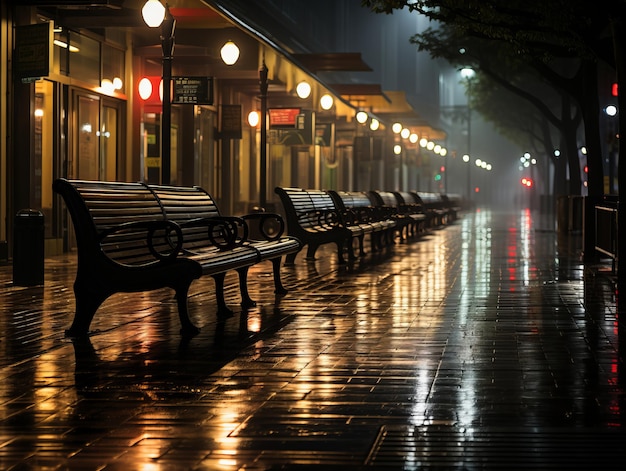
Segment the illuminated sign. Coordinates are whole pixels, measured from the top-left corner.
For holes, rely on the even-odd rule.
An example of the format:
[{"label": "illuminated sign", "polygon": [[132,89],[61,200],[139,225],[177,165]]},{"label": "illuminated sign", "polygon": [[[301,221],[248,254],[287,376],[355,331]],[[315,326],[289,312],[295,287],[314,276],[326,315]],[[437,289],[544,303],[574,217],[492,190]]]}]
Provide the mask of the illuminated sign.
[{"label": "illuminated sign", "polygon": [[273,108],[268,110],[269,116],[269,123],[270,127],[296,127],[297,118],[301,111],[300,108]]}]

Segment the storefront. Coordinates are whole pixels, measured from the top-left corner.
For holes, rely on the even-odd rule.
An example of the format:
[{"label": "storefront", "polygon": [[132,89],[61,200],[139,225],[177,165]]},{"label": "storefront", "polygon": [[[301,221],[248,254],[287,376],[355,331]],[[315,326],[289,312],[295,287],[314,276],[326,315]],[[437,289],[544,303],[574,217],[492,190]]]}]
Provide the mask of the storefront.
[{"label": "storefront", "polygon": [[[46,255],[54,255],[74,248],[72,232],[62,201],[52,193],[52,181],[60,177],[94,180],[165,182],[175,185],[200,185],[212,194],[225,214],[240,214],[260,205],[275,210],[274,186],[294,186],[335,189],[397,188],[411,181],[418,158],[408,153],[399,158],[393,151],[395,139],[389,123],[372,115],[376,106],[383,112],[391,110],[369,102],[364,123],[356,122],[355,113],[364,110],[362,97],[335,90],[316,74],[328,66],[363,67],[359,54],[294,56],[242,21],[237,23],[199,2],[179,2],[169,11],[176,20],[176,44],[171,62],[171,79],[175,85],[188,78],[207,88],[207,96],[173,96],[166,125],[160,83],[164,70],[162,41],[159,29],[148,28],[141,19],[141,0],[134,1],[130,8],[65,7],[45,1],[4,8],[3,33],[8,39],[4,52],[9,67],[1,85],[12,91],[10,101],[0,104],[6,112],[6,147],[2,155],[2,240],[8,241],[6,253],[10,255],[12,226],[11,215],[26,207],[41,210],[45,218]],[[18,58],[36,46],[45,47],[51,58],[46,68],[34,74],[18,66]],[[240,51],[237,61],[228,66],[219,55],[223,44],[233,41]],[[267,128],[248,120],[248,116],[266,108]],[[262,96],[261,67],[267,67],[266,96]],[[139,85],[147,80],[151,87],[148,94]],[[163,135],[169,135],[169,147],[164,147]],[[298,87],[307,84],[306,94]]]}]

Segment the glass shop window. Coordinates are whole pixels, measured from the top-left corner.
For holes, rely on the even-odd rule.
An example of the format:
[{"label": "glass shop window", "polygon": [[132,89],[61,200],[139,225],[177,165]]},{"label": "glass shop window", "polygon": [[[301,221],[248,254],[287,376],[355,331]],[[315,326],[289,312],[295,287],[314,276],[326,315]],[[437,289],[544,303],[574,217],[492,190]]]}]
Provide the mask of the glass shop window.
[{"label": "glass shop window", "polygon": [[94,86],[100,86],[100,44],[98,41],[76,33],[70,32],[70,43],[77,49],[74,53],[70,52],[69,66],[69,70],[71,77]]},{"label": "glass shop window", "polygon": [[107,44],[102,44],[102,81],[109,80],[113,85],[115,90],[124,93],[124,85],[123,81],[124,75],[124,51]]}]

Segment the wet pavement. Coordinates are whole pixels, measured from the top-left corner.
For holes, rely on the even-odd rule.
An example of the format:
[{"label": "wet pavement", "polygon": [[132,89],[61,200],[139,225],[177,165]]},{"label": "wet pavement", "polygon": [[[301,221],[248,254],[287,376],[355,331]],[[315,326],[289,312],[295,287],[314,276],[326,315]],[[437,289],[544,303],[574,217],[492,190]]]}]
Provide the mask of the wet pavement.
[{"label": "wet pavement", "polygon": [[556,233],[527,210],[506,213],[483,210],[467,213],[452,225],[344,267],[335,265],[332,248],[320,250],[318,260],[309,263],[299,256],[294,267],[284,267],[284,282],[291,292],[283,298],[274,299],[270,264],[256,266],[250,273],[250,293],[259,306],[244,313],[239,308],[234,274],[225,293],[235,316],[218,323],[211,278],[193,283],[189,311],[202,332],[189,340],[180,336],[175,300],[169,290],[111,297],[97,312],[89,339],[73,340],[63,336],[73,314],[72,284],[76,265],[73,256],[47,258],[44,287],[13,287],[11,266],[0,267],[0,374],[0,470],[60,469],[101,470],[460,469],[623,469],[626,462],[626,407],[623,327],[618,324],[617,289],[604,267],[584,268],[570,242],[557,241]]}]

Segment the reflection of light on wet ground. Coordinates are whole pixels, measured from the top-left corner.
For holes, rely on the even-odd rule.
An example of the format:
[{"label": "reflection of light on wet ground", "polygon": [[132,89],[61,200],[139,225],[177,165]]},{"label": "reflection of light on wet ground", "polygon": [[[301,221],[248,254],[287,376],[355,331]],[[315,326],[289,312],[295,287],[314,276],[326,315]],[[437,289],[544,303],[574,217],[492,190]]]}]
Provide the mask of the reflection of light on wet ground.
[{"label": "reflection of light on wet ground", "polygon": [[[70,291],[59,289],[74,282],[66,269],[55,271],[43,289],[48,295],[33,301],[36,291],[5,289],[0,310],[2,378],[0,390],[0,422],[7,439],[0,449],[0,467],[17,469],[46,461],[77,469],[278,469],[286,464],[357,467],[396,458],[400,469],[441,464],[437,459],[456,459],[454,468],[473,468],[486,453],[502,457],[499,431],[506,431],[514,446],[527,438],[535,440],[525,449],[533,459],[544,457],[539,450],[568,444],[564,437],[580,437],[576,444],[589,457],[601,449],[626,454],[606,432],[624,429],[624,378],[614,286],[604,277],[587,275],[578,259],[556,252],[555,233],[536,231],[532,212],[503,214],[484,210],[465,215],[452,226],[428,232],[419,241],[399,245],[354,267],[337,267],[333,248],[322,248],[315,263],[298,259],[294,267],[284,267],[284,281],[291,293],[276,301],[263,267],[251,269],[250,290],[258,305],[243,316],[239,311],[236,273],[229,280],[225,294],[236,315],[220,323],[215,321],[213,280],[199,280],[193,284],[189,310],[203,330],[193,339],[181,339],[175,305],[171,292],[115,296],[95,318],[93,335],[82,346],[62,337],[73,307]],[[372,452],[376,443],[388,446],[388,454]],[[385,442],[395,432],[396,442]],[[477,460],[468,462],[467,451]]]}]

